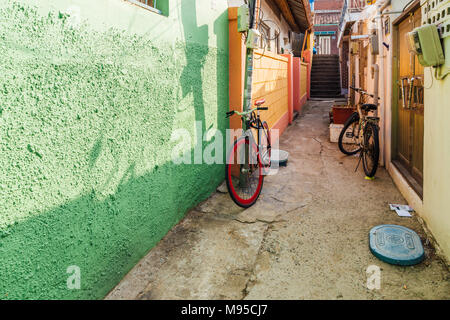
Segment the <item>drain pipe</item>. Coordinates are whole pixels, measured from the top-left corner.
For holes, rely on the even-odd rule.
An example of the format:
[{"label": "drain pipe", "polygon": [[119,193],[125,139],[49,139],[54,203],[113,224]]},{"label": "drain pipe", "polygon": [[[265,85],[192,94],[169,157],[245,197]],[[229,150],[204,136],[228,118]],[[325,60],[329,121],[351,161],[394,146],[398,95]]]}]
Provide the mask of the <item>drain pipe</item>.
[{"label": "drain pipe", "polygon": [[[379,83],[380,101],[380,115],[382,115],[382,129],[380,133],[380,139],[382,143],[381,156],[381,165],[384,165],[387,169],[386,152],[387,150],[385,136],[386,138],[387,124],[386,98],[385,91],[385,56],[383,42],[382,12],[391,4],[391,0],[387,0],[378,7],[377,14],[378,19],[377,23],[378,29],[378,39],[380,51],[379,68],[381,71],[381,78]],[[376,87],[375,87],[377,91],[375,95],[376,97],[374,104],[378,104],[378,75],[379,71],[377,65]]]},{"label": "drain pipe", "polygon": [[374,81],[373,103],[374,104],[378,104],[379,90],[379,68],[378,64],[372,64],[371,69],[373,75]]}]

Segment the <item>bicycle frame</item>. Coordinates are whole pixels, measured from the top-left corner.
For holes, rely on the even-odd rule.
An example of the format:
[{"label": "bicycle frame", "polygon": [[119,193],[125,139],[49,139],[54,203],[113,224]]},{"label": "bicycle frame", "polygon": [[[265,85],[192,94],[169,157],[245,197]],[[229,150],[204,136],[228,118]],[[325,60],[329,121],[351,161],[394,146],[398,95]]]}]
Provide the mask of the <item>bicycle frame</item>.
[{"label": "bicycle frame", "polygon": [[[245,138],[245,139],[249,139],[249,146],[251,146],[253,142],[257,147],[257,152],[256,156],[260,156],[263,161],[265,155],[261,154],[262,146],[261,136],[264,132],[262,122],[260,116],[259,110],[256,108],[251,110],[248,114],[242,116],[243,128],[243,132],[241,136]],[[249,158],[249,151],[250,150],[246,149],[245,154],[245,158],[244,165],[253,164]],[[256,129],[257,136],[255,140],[254,131],[251,129]],[[256,116],[253,114],[256,110]],[[269,146],[270,149],[270,143]]]},{"label": "bicycle frame", "polygon": [[359,133],[364,132],[365,125],[369,122],[373,123],[378,126],[379,120],[379,118],[374,116],[368,116],[367,113],[362,111],[361,107],[364,103],[364,97],[367,96],[372,96],[372,95],[362,90],[356,90],[359,91],[360,95],[359,101],[357,105],[357,111],[359,115],[358,131],[358,144],[363,148],[365,148],[364,143],[363,135]]}]

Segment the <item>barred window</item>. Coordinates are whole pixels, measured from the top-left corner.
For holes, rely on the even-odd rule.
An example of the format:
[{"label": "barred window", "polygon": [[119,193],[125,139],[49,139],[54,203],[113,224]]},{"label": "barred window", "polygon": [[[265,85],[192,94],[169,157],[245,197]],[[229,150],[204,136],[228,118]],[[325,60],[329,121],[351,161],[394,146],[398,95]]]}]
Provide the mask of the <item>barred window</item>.
[{"label": "barred window", "polygon": [[159,2],[164,1],[164,0],[127,0],[127,1],[132,3],[141,7],[160,14],[162,13],[159,7],[158,6]]}]

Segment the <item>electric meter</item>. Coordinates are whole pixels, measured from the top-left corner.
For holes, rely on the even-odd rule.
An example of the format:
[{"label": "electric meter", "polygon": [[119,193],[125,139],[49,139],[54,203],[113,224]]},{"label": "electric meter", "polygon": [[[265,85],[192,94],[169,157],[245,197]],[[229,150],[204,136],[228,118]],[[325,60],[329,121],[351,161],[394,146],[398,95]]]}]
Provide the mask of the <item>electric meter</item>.
[{"label": "electric meter", "polygon": [[247,36],[246,47],[252,49],[256,49],[259,47],[259,43],[261,35],[259,31],[256,29],[250,29],[248,32]]}]

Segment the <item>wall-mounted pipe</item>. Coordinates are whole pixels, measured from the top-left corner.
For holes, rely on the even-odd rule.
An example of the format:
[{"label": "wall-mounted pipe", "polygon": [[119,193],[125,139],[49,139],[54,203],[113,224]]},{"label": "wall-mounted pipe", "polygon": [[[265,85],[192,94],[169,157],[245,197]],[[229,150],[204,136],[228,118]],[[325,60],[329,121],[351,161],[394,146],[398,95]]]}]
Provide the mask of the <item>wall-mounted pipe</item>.
[{"label": "wall-mounted pipe", "polygon": [[[388,162],[385,158],[387,153],[386,150],[386,146],[387,144],[385,140],[386,135],[385,132],[387,130],[386,125],[387,114],[386,107],[385,84],[385,57],[384,50],[383,46],[380,46],[379,61],[379,69],[381,69],[381,77],[379,83],[377,78],[377,85],[376,89],[379,90],[380,94],[379,113],[382,120],[380,133],[381,147],[381,164],[386,167],[386,162]],[[382,16],[384,10],[390,5],[391,1],[387,0],[378,7],[377,13],[378,19],[377,23],[378,35],[378,41],[381,45],[384,41],[383,33]],[[377,93],[377,97],[374,103],[377,104],[378,102],[378,91]],[[378,82],[380,87],[378,89]]]},{"label": "wall-mounted pipe", "polygon": [[374,82],[374,89],[373,96],[374,94],[373,100],[373,104],[378,104],[379,90],[379,68],[378,64],[372,64],[371,69],[373,74]]}]

